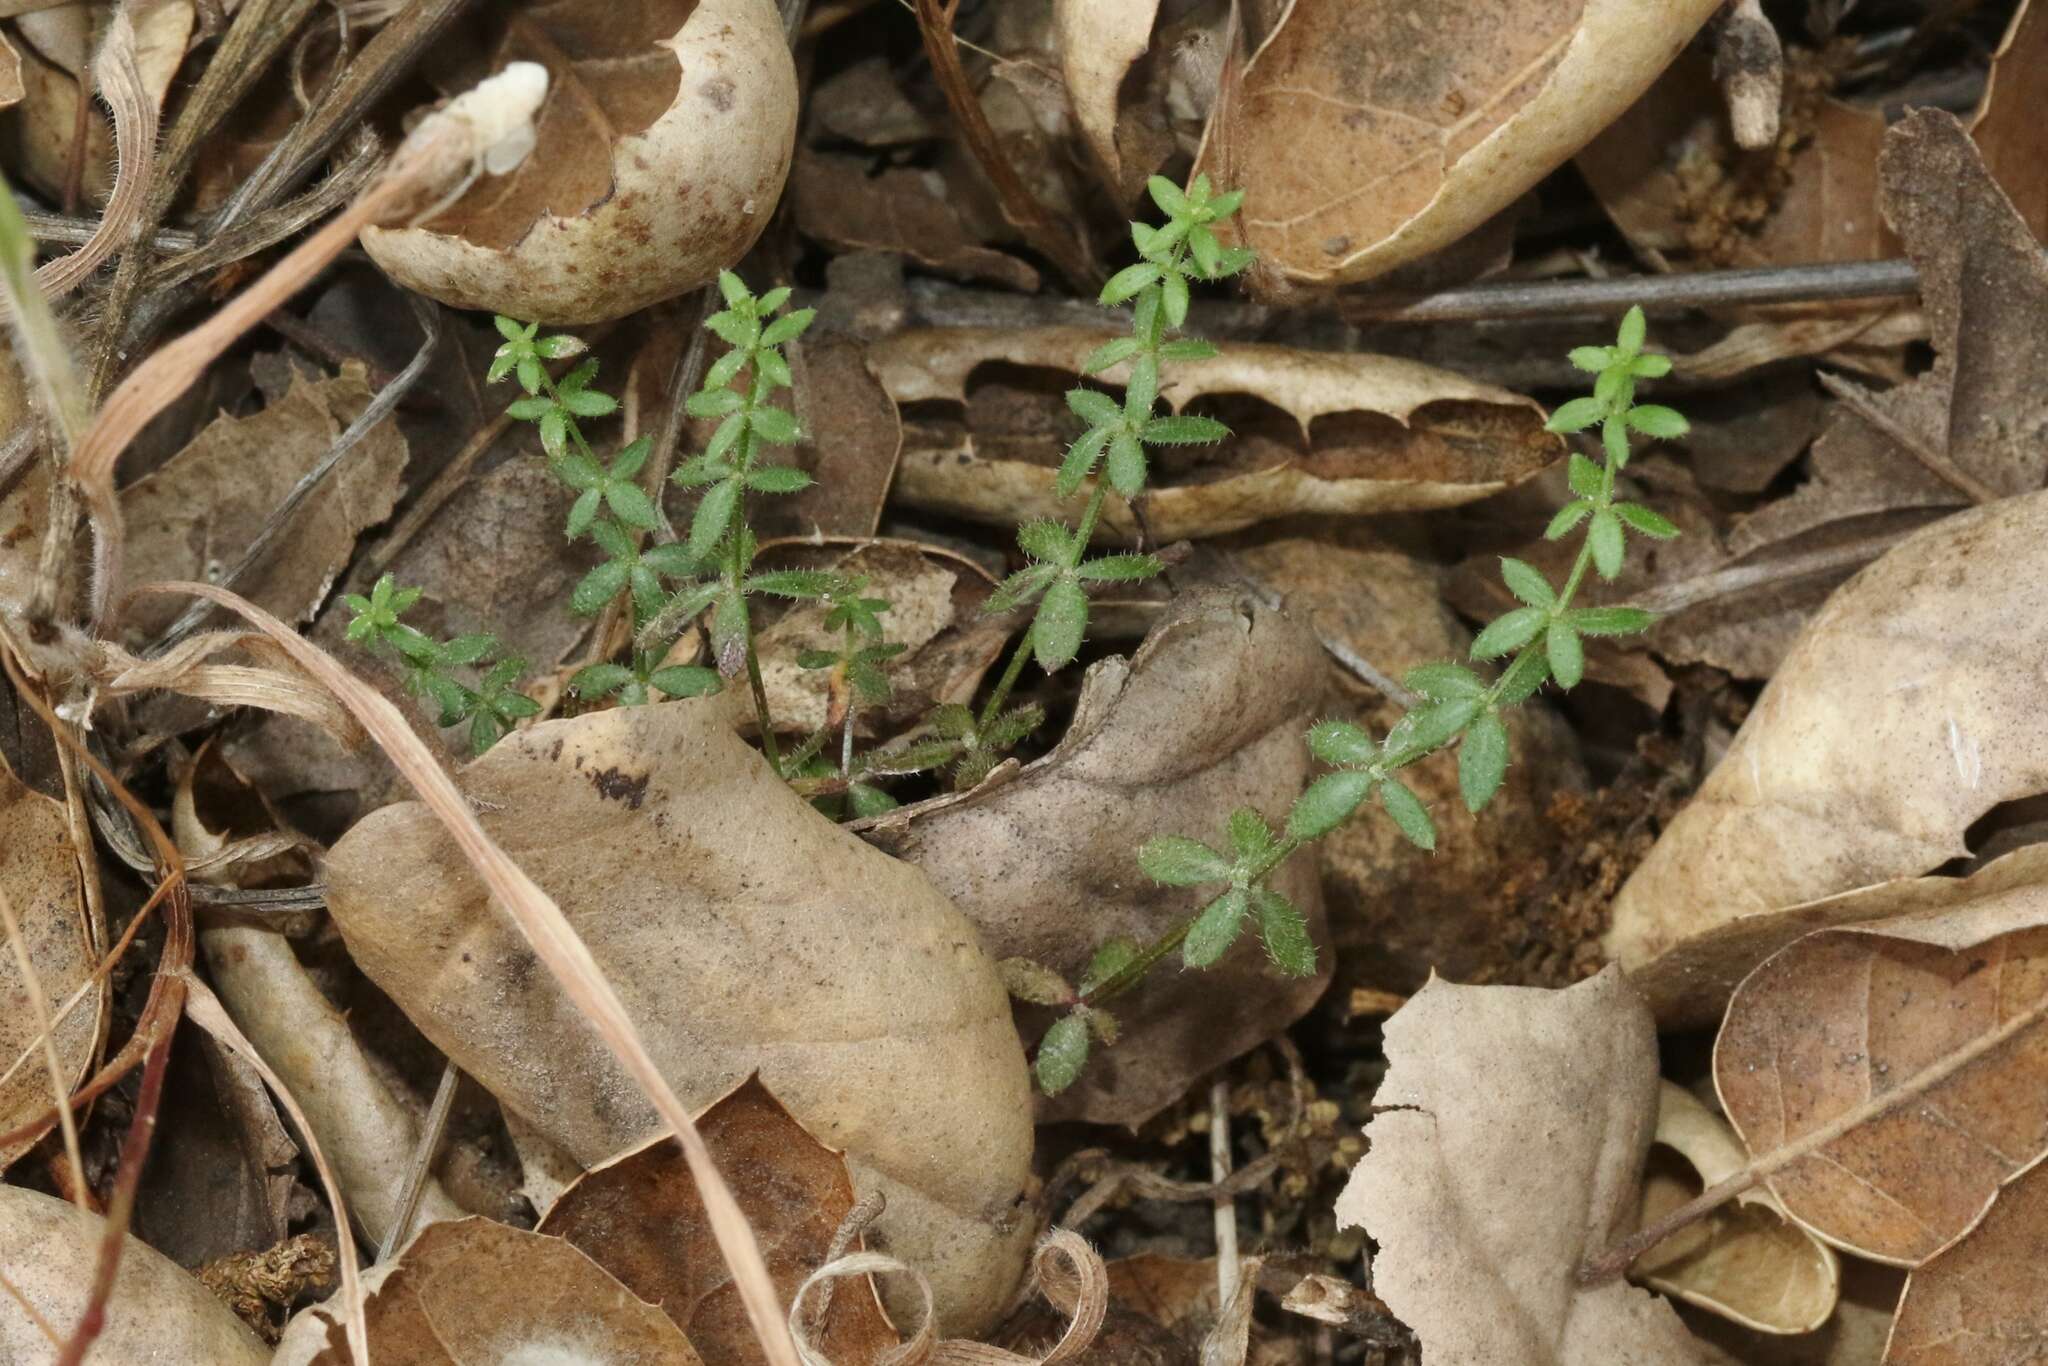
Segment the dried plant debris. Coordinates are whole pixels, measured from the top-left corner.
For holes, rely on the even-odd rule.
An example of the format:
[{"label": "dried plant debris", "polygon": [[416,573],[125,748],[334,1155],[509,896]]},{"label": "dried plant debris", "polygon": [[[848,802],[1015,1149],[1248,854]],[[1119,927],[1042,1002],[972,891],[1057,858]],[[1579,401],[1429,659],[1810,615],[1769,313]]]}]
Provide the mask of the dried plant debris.
[{"label": "dried plant debris", "polygon": [[[918,873],[838,829],[789,789],[728,728],[716,703],[662,703],[551,722],[511,735],[463,774],[486,829],[561,903],[681,1094],[703,1105],[755,1071],[811,1133],[846,1152],[859,1191],[884,1191],[890,1205],[873,1234],[932,1278],[942,1322],[973,1328],[992,1321],[1021,1272],[1031,1230],[1018,1209],[1031,1145],[1028,1081],[1002,989],[967,920]],[[367,816],[332,850],[326,865],[330,907],[356,961],[438,1045],[534,1127],[592,1165],[653,1134],[654,1114],[489,898],[435,819],[409,802]]]},{"label": "dried plant debris", "polygon": [[[1210,359],[1177,362],[1161,393],[1175,412],[1213,404],[1230,416],[1238,437],[1176,457],[1136,510],[1113,495],[1102,513],[1103,532],[1124,541],[1137,535],[1137,512],[1156,541],[1217,535],[1291,513],[1374,513],[1454,506],[1487,496],[1528,478],[1563,453],[1559,439],[1543,430],[1543,411],[1525,398],[1436,369],[1389,357],[1304,351],[1257,344],[1232,344]],[[869,362],[909,422],[895,494],[912,506],[1003,524],[1059,512],[1053,481],[1072,419],[1057,396],[1106,337],[1091,330],[1052,328],[1026,332],[961,328],[901,333],[869,349]],[[1101,373],[1110,385],[1127,378],[1121,364]],[[1246,421],[1230,404],[1247,399]]]}]

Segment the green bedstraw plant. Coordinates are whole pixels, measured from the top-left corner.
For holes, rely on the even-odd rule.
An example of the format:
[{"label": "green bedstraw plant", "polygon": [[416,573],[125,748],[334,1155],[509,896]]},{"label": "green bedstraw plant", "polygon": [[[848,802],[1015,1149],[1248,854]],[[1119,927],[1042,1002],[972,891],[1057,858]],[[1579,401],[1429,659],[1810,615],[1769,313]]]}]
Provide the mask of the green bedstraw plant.
[{"label": "green bedstraw plant", "polygon": [[[438,642],[400,619],[422,596],[418,588],[399,588],[390,574],[381,576],[368,596],[348,595],[344,601],[354,614],[346,629],[346,639],[396,659],[400,663],[408,690],[435,703],[438,723],[446,728],[468,722],[470,747],[476,755],[485,752],[519,720],[539,713],[540,705],[512,687],[527,666],[518,657],[495,658],[500,646],[495,636],[482,632]],[[457,670],[473,671],[474,685],[463,682]]]},{"label": "green bedstraw plant", "polygon": [[1199,909],[1144,947],[1123,939],[1104,944],[1077,986],[1036,964],[1013,959],[1003,966],[1012,989],[1021,998],[1066,1009],[1039,1043],[1035,1072],[1044,1091],[1057,1094],[1079,1076],[1093,1039],[1112,1042],[1115,1028],[1101,1006],[1136,985],[1153,966],[1177,950],[1185,968],[1205,968],[1219,961],[1253,922],[1271,961],[1284,973],[1306,976],[1316,971],[1316,952],[1301,912],[1267,884],[1273,874],[1295,851],[1339,828],[1372,800],[1417,847],[1434,849],[1437,833],[1427,808],[1397,775],[1406,766],[1456,743],[1461,798],[1476,815],[1503,783],[1510,743],[1502,713],[1553,680],[1564,690],[1576,686],[1584,673],[1583,637],[1623,635],[1644,630],[1654,618],[1639,607],[1577,605],[1589,570],[1611,580],[1623,567],[1628,531],[1661,540],[1678,534],[1674,525],[1647,507],[1616,498],[1616,477],[1628,462],[1633,437],[1673,438],[1687,431],[1686,419],[1669,407],[1634,402],[1637,382],[1669,374],[1669,357],[1643,351],[1645,320],[1639,307],[1623,318],[1614,346],[1577,348],[1572,363],[1596,375],[1592,394],[1562,404],[1548,421],[1549,430],[1568,434],[1598,427],[1600,463],[1574,450],[1567,459],[1571,500],[1552,518],[1545,535],[1555,541],[1582,531],[1583,541],[1561,586],[1521,559],[1502,558],[1502,578],[1519,605],[1486,626],[1471,643],[1472,661],[1506,660],[1490,680],[1463,663],[1441,662],[1414,669],[1404,681],[1421,700],[1379,742],[1352,721],[1322,720],[1307,732],[1308,747],[1329,770],[1309,783],[1278,832],[1249,806],[1232,812],[1220,848],[1179,834],[1153,838],[1137,854],[1142,869],[1160,885],[1218,888]]}]

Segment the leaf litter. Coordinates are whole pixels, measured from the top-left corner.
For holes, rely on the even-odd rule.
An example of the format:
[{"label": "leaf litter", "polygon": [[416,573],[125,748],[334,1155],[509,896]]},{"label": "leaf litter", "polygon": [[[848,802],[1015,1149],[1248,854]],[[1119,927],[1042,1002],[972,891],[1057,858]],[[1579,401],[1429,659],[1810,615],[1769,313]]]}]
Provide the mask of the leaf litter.
[{"label": "leaf litter", "polygon": [[[321,1360],[1203,1361],[2005,1362],[2039,1329],[2039,1133],[2041,784],[2030,763],[2028,598],[2043,478],[2041,185],[2024,96],[2043,72],[2039,6],[1677,5],[1653,22],[1607,0],[1459,3],[1417,26],[1400,6],[1170,0],[1157,5],[527,0],[501,7],[156,2],[9,15],[0,42],[1,155],[46,266],[0,243],[15,334],[0,401],[0,880],[32,972],[9,950],[0,1342],[24,1360],[163,1351],[194,1360]],[[1386,783],[1359,749],[1432,707],[1478,628],[1574,575],[1574,544],[1540,539],[1560,501],[1625,501],[1640,553],[1601,560],[1568,611],[1660,610],[1642,635],[1541,640],[1549,685],[1419,763],[1388,747],[1402,797],[1296,854],[1322,793]],[[721,606],[642,659],[633,644],[694,525],[717,448],[733,457],[749,541],[693,575],[748,584],[745,640]],[[1649,309],[1617,342],[1668,407],[1593,493],[1577,378],[1619,276]],[[483,373],[500,339],[550,362],[518,402],[573,415],[527,429]],[[450,678],[507,707],[484,759],[445,720]],[[350,619],[399,597],[412,692]],[[1789,288],[1766,307],[1716,298],[1728,264]],[[633,591],[585,616],[559,607],[611,564]],[[380,180],[359,130],[418,128]],[[1096,291],[1137,305],[1132,336],[1102,330]],[[316,300],[292,297],[361,232]],[[496,85],[419,119],[513,57]],[[81,1084],[72,1141],[50,1106]],[[1233,945],[1214,907],[1260,921]],[[1247,269],[1249,302],[1203,282]]]}]

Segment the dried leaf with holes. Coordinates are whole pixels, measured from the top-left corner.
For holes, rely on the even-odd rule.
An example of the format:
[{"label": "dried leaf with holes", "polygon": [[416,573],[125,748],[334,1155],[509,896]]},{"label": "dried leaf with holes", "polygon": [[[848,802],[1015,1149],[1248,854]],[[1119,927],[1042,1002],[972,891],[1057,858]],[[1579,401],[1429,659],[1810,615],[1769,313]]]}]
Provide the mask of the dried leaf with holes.
[{"label": "dried leaf with holes", "polygon": [[[709,1227],[702,1202],[677,1144],[666,1136],[596,1166],[568,1187],[543,1216],[535,1232],[562,1238],[590,1257],[641,1299],[660,1306],[709,1361],[740,1364],[765,1361]],[[842,1156],[818,1142],[754,1076],[696,1116],[706,1143],[721,1170],[732,1174],[740,1207],[760,1240],[780,1298],[789,1302],[802,1282],[825,1261],[839,1227],[856,1206],[853,1185]],[[868,1281],[841,1282],[811,1339],[836,1366],[866,1366],[898,1342]]]},{"label": "dried leaf with holes", "polygon": [[1876,1260],[1915,1267],[1975,1228],[2004,1183],[2048,1153],[2048,889],[2037,883],[1949,908],[1811,933],[1766,961],[1737,988],[1715,1049],[1715,1080],[1725,1109],[1785,1210],[1830,1242]]},{"label": "dried leaf with holes", "polygon": [[1968,852],[1966,831],[1995,805],[2048,791],[2048,746],[2031,693],[2014,682],[2048,674],[2048,623],[2037,610],[2038,582],[2048,571],[2048,493],[2034,493],[1956,515],[1907,539],[1840,589],[1810,625],[1767,687],[1730,748],[1617,896],[1606,942],[1610,955],[1631,968],[1718,926],[1886,880],[1925,874]]},{"label": "dried leaf with holes", "polygon": [[1294,0],[1243,69],[1238,83],[1214,113],[1196,170],[1247,192],[1242,235],[1271,271],[1306,285],[1350,283],[1372,278],[1450,244],[1507,206],[1622,114],[1685,45],[1721,0],[1673,0],[1647,9],[1631,0],[1450,0],[1421,10],[1402,0]]},{"label": "dried leaf with holes", "polygon": [[[85,1311],[107,1227],[102,1218],[44,1194],[11,1185],[0,1185],[0,1275],[13,1294],[0,1295],[0,1361],[27,1363],[57,1359],[45,1326],[67,1336]],[[92,1351],[93,1361],[206,1363],[210,1366],[264,1366],[272,1360],[265,1344],[190,1273],[130,1234],[124,1240],[104,1326]]]},{"label": "dried leaf with holes", "polygon": [[[64,803],[26,787],[0,760],[0,887],[18,924],[46,1008],[57,1020],[53,1038],[66,1091],[79,1083],[98,1052],[107,1010],[104,982],[93,976],[100,956],[100,935],[94,925],[82,878],[93,874],[74,842]],[[13,946],[0,942],[0,1068],[0,1132],[14,1129],[53,1109],[54,1097],[38,1014]],[[12,1163],[35,1144],[40,1134],[0,1148],[0,1169]]]},{"label": "dried leaf with holes", "polygon": [[[1803,1334],[1821,1326],[1833,1315],[1840,1287],[1840,1264],[1833,1250],[1789,1220],[1769,1192],[1752,1189],[1704,1219],[1668,1237],[1636,1261],[1630,1275],[1653,1288],[1750,1327],[1775,1334]],[[1656,1133],[1639,1201],[1638,1228],[1645,1225],[1746,1166],[1748,1156],[1728,1123],[1687,1091],[1667,1081],[1661,1084]]]},{"label": "dried leaf with holes", "polygon": [[[884,1191],[889,1204],[876,1235],[931,1276],[945,1324],[979,1328],[1000,1312],[1021,1271],[1032,1228],[1019,1209],[1031,1151],[1028,1076],[995,968],[958,912],[919,874],[841,831],[793,793],[730,730],[717,704],[671,703],[595,713],[514,733],[463,772],[485,828],[560,905],[624,1000],[654,1058],[686,1103],[705,1104],[756,1070],[808,1130],[845,1152],[859,1192]],[[335,846],[326,864],[330,908],[355,960],[437,1045],[535,1127],[589,1164],[657,1133],[655,1114],[490,898],[438,822],[417,802],[373,812]]]},{"label": "dried leaf with holes", "polygon": [[775,4],[766,0],[523,0],[490,8],[492,68],[517,60],[542,62],[551,78],[532,153],[512,175],[483,181],[422,225],[367,229],[361,239],[374,260],[400,284],[453,305],[564,325],[613,319],[703,284],[739,259],[767,225],[789,169],[798,113],[795,71]]},{"label": "dried leaf with holes", "polygon": [[[1213,358],[1175,362],[1160,394],[1175,412],[1206,399],[1237,433],[1216,447],[1184,447],[1163,453],[1141,506],[1151,538],[1159,542],[1221,534],[1292,513],[1358,514],[1461,506],[1530,478],[1564,452],[1560,439],[1543,430],[1543,410],[1527,398],[1412,361],[1237,342]],[[1002,525],[1063,514],[1054,486],[1060,449],[1080,433],[1061,396],[1106,335],[1089,329],[1059,327],[1024,331],[966,328],[902,332],[870,348],[869,364],[905,413],[907,431],[894,496],[912,506]],[[1121,496],[1111,493],[1101,517],[1105,536],[1128,541],[1137,535],[1133,509]],[[1121,363],[1098,378],[1115,385],[1127,375]]]},{"label": "dried leaf with holes", "polygon": [[1650,1015],[1618,969],[1612,968],[1567,990],[1455,986],[1435,978],[1386,1023],[1384,1044],[1390,1065],[1366,1133],[1370,1147],[1335,1205],[1339,1226],[1362,1226],[1380,1247],[1373,1263],[1375,1290],[1420,1339],[1425,1360],[1504,1366],[1569,1366],[1596,1361],[1648,1366],[1694,1366],[1703,1356],[1667,1302],[1617,1280],[1586,1288],[1576,1279],[1579,1263],[1627,1228],[1655,1123],[1657,1045]]},{"label": "dried leaf with holes", "polygon": [[[1056,749],[1005,781],[882,816],[874,834],[920,868],[970,917],[994,958],[1026,957],[1078,981],[1101,943],[1119,934],[1147,943],[1194,910],[1202,900],[1194,889],[1155,886],[1136,869],[1135,850],[1163,830],[1220,830],[1235,807],[1252,805],[1276,823],[1306,780],[1310,762],[1300,736],[1323,702],[1324,662],[1313,637],[1276,610],[1222,596],[1186,598],[1168,611],[1133,657],[1107,659],[1088,670],[1067,732]],[[1192,1080],[1270,1037],[1306,1011],[1326,987],[1331,968],[1314,860],[1302,856],[1283,866],[1272,886],[1302,909],[1319,950],[1316,976],[1281,976],[1256,944],[1246,942],[1207,972],[1157,975],[1110,1007],[1119,1025],[1119,1041],[1098,1053],[1076,1084],[1041,1105],[1040,1118],[1138,1124],[1179,1097]],[[1019,1007],[1034,1036],[1050,1022],[1047,1011]]]},{"label": "dried leaf with holes", "polygon": [[[326,457],[338,436],[372,399],[361,365],[349,364],[333,379],[295,380],[283,399],[244,419],[221,414],[165,465],[121,492],[127,535],[127,572],[133,582],[192,579],[214,581],[237,564],[295,485]],[[408,450],[396,424],[389,418],[373,426],[274,533],[272,544],[236,583],[258,603],[293,624],[309,621],[350,559],[360,532],[387,519],[397,501]],[[171,597],[138,598],[124,611],[123,622],[137,641],[147,641],[172,623],[188,605]]]},{"label": "dried leaf with holes", "polygon": [[1983,1221],[1968,1237],[1911,1273],[1886,1347],[1885,1366],[2025,1366],[2040,1359],[2039,1346],[2048,1332],[2048,1264],[2040,1253],[2048,1234],[2048,1168],[2036,1166],[2010,1180]]},{"label": "dried leaf with holes", "polygon": [[[475,1217],[424,1228],[396,1258],[372,1268],[363,1278],[372,1359],[416,1366],[507,1366],[630,1360],[637,1366],[702,1366],[702,1359],[681,1330],[657,1306],[646,1303],[571,1244]],[[271,1366],[350,1366],[341,1328],[324,1304],[301,1312],[287,1330]]]}]

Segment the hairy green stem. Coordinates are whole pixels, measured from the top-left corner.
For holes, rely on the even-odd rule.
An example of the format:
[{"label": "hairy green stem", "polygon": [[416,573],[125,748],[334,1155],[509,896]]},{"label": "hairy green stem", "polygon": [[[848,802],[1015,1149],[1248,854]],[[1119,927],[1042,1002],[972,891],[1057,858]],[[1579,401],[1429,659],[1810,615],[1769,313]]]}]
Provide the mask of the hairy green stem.
[{"label": "hairy green stem", "polygon": [[[739,596],[740,635],[763,753],[773,771],[783,777],[778,746],[758,656],[751,617],[751,606],[742,590]],[[745,567],[740,561],[742,538],[736,533],[729,536],[730,554],[730,571],[736,584],[744,580]]]}]

